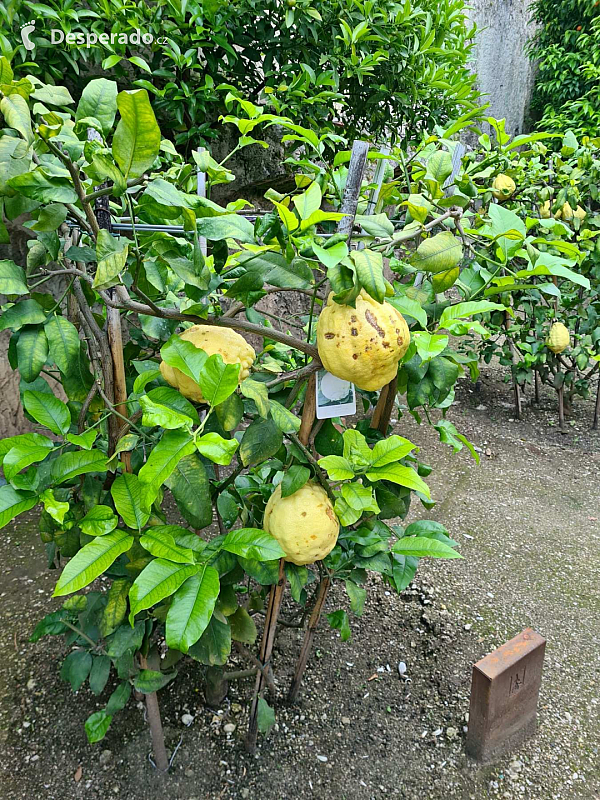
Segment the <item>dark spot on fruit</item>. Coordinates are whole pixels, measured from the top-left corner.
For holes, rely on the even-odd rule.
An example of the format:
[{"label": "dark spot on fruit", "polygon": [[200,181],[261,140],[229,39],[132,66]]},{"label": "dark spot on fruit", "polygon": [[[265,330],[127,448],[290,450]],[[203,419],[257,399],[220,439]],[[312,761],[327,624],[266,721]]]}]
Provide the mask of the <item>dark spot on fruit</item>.
[{"label": "dark spot on fruit", "polygon": [[354,336],[358,336],[358,331],[355,327],[351,328],[351,335]]},{"label": "dark spot on fruit", "polygon": [[353,323],[357,322],[357,318],[356,315],[352,315],[350,319],[352,323]]},{"label": "dark spot on fruit", "polygon": [[302,512],[301,515],[302,516],[304,517],[307,516],[307,512]]},{"label": "dark spot on fruit", "polygon": [[382,347],[385,348],[390,348],[390,343],[386,341],[383,341],[382,343]]},{"label": "dark spot on fruit", "polygon": [[353,359],[356,360],[358,359],[358,354],[356,353],[355,352],[352,356]]},{"label": "dark spot on fruit", "polygon": [[403,337],[399,336],[397,338],[397,342],[400,347],[402,347],[404,342]]},{"label": "dark spot on fruit", "polygon": [[383,338],[385,336],[385,332],[378,323],[376,318],[374,314],[368,309],[365,312],[365,317],[367,321],[377,332],[379,336]]},{"label": "dark spot on fruit", "polygon": [[335,338],[335,333],[327,332],[329,333],[325,333],[324,338],[327,339],[331,339]]}]

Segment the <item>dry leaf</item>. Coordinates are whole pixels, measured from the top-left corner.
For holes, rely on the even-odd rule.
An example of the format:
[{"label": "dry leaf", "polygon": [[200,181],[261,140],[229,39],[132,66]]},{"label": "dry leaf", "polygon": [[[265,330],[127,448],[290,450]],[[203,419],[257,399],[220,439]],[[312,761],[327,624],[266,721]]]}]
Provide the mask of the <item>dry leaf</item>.
[{"label": "dry leaf", "polygon": [[81,780],[82,776],[82,767],[80,764],[77,769],[74,775],[74,778],[75,782],[79,782]]}]

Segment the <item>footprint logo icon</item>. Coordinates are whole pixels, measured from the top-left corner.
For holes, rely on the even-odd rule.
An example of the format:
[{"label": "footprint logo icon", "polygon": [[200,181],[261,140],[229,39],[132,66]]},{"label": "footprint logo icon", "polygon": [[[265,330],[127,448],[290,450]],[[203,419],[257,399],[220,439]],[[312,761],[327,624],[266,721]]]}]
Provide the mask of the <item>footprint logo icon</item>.
[{"label": "footprint logo icon", "polygon": [[35,43],[31,41],[30,36],[35,30],[36,21],[32,21],[28,22],[21,26],[20,32],[22,40],[24,46],[27,51],[32,51],[35,47]]}]

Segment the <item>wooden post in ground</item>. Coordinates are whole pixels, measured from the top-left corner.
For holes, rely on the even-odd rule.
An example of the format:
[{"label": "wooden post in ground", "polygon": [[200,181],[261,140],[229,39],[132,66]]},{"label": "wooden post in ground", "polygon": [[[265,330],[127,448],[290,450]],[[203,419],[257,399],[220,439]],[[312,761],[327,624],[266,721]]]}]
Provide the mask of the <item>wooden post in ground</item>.
[{"label": "wooden post in ground", "polygon": [[[521,391],[514,372],[511,367],[511,373],[513,388],[515,407],[515,415],[517,419],[521,419],[522,413],[522,404]],[[511,357],[512,365],[515,365],[515,359],[518,354],[513,343],[507,333],[507,339],[509,343],[509,348],[511,352]],[[509,315],[507,311],[505,314],[504,328],[508,331],[509,323]]]},{"label": "wooden post in ground", "polygon": [[370,426],[373,429],[378,429],[385,437],[394,407],[394,402],[396,397],[397,381],[397,374],[391,382],[386,385],[381,391],[377,404],[374,411]]},{"label": "wooden post in ground", "polygon": [[592,428],[594,430],[598,430],[599,425],[600,421],[600,377],[599,375],[596,399],[594,417]]}]

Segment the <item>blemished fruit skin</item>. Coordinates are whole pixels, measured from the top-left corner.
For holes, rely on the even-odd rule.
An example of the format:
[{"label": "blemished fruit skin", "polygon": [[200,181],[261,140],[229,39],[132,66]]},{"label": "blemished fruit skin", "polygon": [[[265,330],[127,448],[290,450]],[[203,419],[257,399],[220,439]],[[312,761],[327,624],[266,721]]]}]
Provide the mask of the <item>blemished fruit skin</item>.
[{"label": "blemished fruit skin", "polygon": [[297,565],[311,564],[326,557],[335,546],[339,533],[339,523],[332,504],[324,488],[309,480],[292,495],[282,498],[279,484],[266,505],[262,527],[277,540],[286,554],[285,560]]},{"label": "blemished fruit skin", "polygon": [[[247,378],[256,355],[254,350],[241,335],[231,329],[202,325],[197,325],[189,328],[180,335],[181,339],[189,341],[198,348],[204,350],[209,356],[219,353],[226,364],[240,363],[239,383]],[[206,402],[199,387],[194,381],[179,370],[161,361],[160,370],[163,377],[169,384],[180,391],[182,395],[196,403],[202,403]]]},{"label": "blemished fruit skin", "polygon": [[338,378],[354,383],[358,388],[368,391],[377,391],[390,382],[396,376],[399,360],[405,355],[410,343],[410,334],[407,323],[401,313],[388,303],[379,303],[362,290],[353,307],[336,303],[331,292],[326,306],[320,314],[317,327],[317,343],[320,360],[327,371]]},{"label": "blemished fruit skin", "polygon": [[501,201],[509,199],[512,196],[516,189],[516,185],[514,181],[510,176],[503,174],[498,174],[494,180],[492,187],[492,191],[493,195],[497,200]]},{"label": "blemished fruit skin", "polygon": [[557,322],[552,325],[546,343],[549,349],[556,354],[563,352],[570,345],[570,336],[569,331],[564,324]]}]

